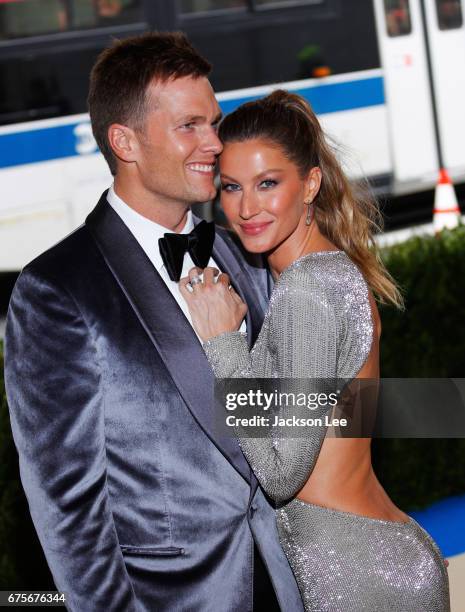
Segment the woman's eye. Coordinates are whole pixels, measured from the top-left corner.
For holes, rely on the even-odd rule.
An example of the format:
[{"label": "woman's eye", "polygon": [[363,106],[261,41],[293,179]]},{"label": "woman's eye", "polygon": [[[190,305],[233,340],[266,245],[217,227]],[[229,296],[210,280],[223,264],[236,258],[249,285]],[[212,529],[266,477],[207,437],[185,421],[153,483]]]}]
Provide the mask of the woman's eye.
[{"label": "woman's eye", "polygon": [[234,192],[239,190],[240,188],[238,184],[230,183],[221,183],[221,187],[223,191],[228,192]]},{"label": "woman's eye", "polygon": [[260,184],[260,187],[266,189],[271,188],[277,185],[278,184],[276,180],[269,179],[265,179],[267,180],[263,180]]}]

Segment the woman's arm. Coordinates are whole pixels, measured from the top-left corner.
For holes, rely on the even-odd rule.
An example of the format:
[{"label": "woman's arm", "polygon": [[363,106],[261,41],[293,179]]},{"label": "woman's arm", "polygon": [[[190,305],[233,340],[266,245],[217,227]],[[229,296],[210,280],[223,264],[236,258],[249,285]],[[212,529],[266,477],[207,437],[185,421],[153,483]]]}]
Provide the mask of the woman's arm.
[{"label": "woman's arm", "polygon": [[[306,378],[306,389],[316,392],[328,387],[325,380],[336,378],[336,324],[333,310],[317,281],[307,275],[292,276],[288,279],[281,279],[273,295],[268,316],[269,333],[266,338],[259,338],[258,343],[267,342],[266,349],[249,352],[245,336],[236,331],[227,331],[208,339],[204,344],[206,354],[217,378],[261,378],[271,375],[264,370],[264,354],[273,359],[279,378]],[[262,428],[263,437],[251,439],[248,428],[239,426],[235,428],[242,450],[266,493],[276,501],[281,502],[293,497],[304,485],[314,467],[326,430],[325,424],[299,428],[298,438],[291,438],[292,431],[289,427],[282,429],[271,426]],[[200,295],[202,288],[197,288],[197,295],[191,294],[188,301],[194,324],[202,317],[207,318],[207,309],[215,313],[215,303],[214,291]],[[295,416],[311,418],[323,417],[330,407],[311,410],[306,407],[297,407],[282,405],[271,416],[271,420]],[[208,308],[203,298],[211,300]],[[308,380],[315,378],[326,379],[317,381]],[[222,318],[218,310],[217,320]],[[196,302],[198,307],[190,306]]]}]

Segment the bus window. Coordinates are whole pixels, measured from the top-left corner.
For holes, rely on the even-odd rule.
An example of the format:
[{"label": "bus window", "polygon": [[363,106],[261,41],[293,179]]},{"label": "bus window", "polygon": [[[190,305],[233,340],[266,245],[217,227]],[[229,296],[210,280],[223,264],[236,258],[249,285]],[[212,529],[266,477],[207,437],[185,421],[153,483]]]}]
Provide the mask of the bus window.
[{"label": "bus window", "polygon": [[462,27],[463,23],[463,19],[462,8],[460,0],[436,0],[436,5],[439,29],[444,30],[457,29]]},{"label": "bus window", "polygon": [[410,34],[412,30],[411,23],[409,0],[384,0],[385,15],[388,35],[391,37],[396,37]]},{"label": "bus window", "polygon": [[1,38],[14,38],[41,34],[67,30],[67,20],[65,4],[62,0],[33,0],[25,1],[17,0],[7,3],[3,3],[0,7],[0,34]]},{"label": "bus window", "polygon": [[141,20],[141,13],[140,0],[10,0],[0,3],[0,39],[9,39],[41,35],[71,30],[112,26],[137,22]]},{"label": "bus window", "polygon": [[255,5],[259,6],[264,5],[278,5],[284,7],[301,4],[322,4],[327,0],[254,0]]},{"label": "bus window", "polygon": [[122,25],[143,21],[141,0],[73,0],[73,15],[75,28],[84,27],[84,23],[81,27],[79,19],[90,19],[91,21],[87,27],[100,27]]},{"label": "bus window", "polygon": [[233,8],[247,8],[247,0],[181,0],[180,5],[180,12],[183,14],[187,14],[209,12]]}]

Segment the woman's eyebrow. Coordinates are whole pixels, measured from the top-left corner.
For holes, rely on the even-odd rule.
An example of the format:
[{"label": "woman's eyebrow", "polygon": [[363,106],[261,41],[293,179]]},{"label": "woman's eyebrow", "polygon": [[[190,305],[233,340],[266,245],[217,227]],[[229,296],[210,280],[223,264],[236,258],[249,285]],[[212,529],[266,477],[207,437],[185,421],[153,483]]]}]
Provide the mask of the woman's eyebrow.
[{"label": "woman's eyebrow", "polygon": [[271,169],[266,169],[266,170],[260,173],[253,177],[254,179],[258,179],[262,177],[263,176],[265,176],[270,173],[279,172],[283,172],[283,169],[277,168],[269,168]]},{"label": "woman's eyebrow", "polygon": [[[261,172],[253,177],[252,176],[253,180],[256,180],[270,173],[275,172],[283,172],[283,170],[278,168],[273,168],[275,169],[268,169],[262,172]],[[223,178],[236,182],[240,182],[238,180],[224,173],[220,173],[220,177]]]}]

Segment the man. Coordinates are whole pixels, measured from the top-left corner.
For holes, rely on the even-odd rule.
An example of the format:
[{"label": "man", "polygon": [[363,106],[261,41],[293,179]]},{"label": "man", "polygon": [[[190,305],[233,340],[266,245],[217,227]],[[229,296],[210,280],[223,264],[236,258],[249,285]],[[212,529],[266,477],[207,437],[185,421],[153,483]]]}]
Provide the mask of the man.
[{"label": "man", "polygon": [[248,266],[225,231],[216,234],[211,258],[207,246],[214,238],[209,229],[193,218],[188,206],[213,198],[215,161],[222,147],[216,133],[220,112],[207,77],[210,67],[181,34],[150,34],[117,42],[101,55],[91,75],[89,107],[94,134],[114,176],[114,184],[86,220],[86,224],[26,267],[17,282],[10,305],[6,343],[6,379],[13,431],[20,458],[21,474],[34,522],[58,589],[67,593],[69,609],[79,611],[216,611],[279,610],[303,610],[296,584],[278,540],[273,509],[265,499],[235,439],[216,437],[213,414],[213,376],[179,293],[177,279],[194,265],[213,265],[228,273],[233,285],[249,306],[246,324],[250,342],[257,334],[266,304],[264,271]]}]

